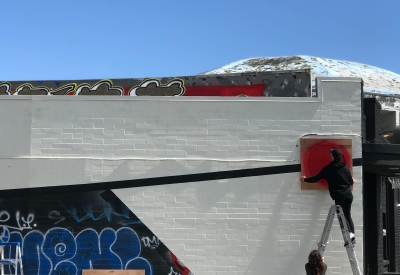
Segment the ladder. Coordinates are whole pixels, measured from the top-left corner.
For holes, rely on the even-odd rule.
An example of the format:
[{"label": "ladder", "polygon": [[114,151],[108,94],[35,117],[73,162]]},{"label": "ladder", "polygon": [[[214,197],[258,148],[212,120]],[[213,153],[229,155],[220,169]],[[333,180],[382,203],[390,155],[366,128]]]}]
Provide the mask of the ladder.
[{"label": "ladder", "polygon": [[342,208],[338,205],[334,205],[330,207],[330,208],[323,232],[321,238],[320,242],[318,244],[318,250],[322,256],[324,253],[329,236],[331,229],[333,221],[335,215],[337,215],[344,240],[346,245],[345,245],[352,270],[354,275],[361,275],[360,269],[358,263],[355,253],[354,246],[351,241],[347,224]]}]

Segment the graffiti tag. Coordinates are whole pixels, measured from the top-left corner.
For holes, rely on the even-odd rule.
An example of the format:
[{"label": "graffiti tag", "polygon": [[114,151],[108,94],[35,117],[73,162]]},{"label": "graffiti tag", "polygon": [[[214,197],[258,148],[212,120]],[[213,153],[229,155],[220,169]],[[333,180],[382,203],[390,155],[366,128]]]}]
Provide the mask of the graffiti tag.
[{"label": "graffiti tag", "polygon": [[155,236],[154,235],[152,239],[151,239],[148,237],[144,237],[141,239],[143,243],[145,246],[146,247],[150,247],[148,248],[154,249],[158,247],[159,245],[159,239]]},{"label": "graffiti tag", "polygon": [[54,211],[56,210],[52,211],[51,211],[48,216],[49,219],[54,219],[59,220],[54,223],[54,225],[55,225],[63,221],[64,219],[65,221],[65,217],[63,217],[61,216],[59,211]]},{"label": "graffiti tag", "polygon": [[[21,231],[27,229],[32,229],[31,224],[32,223],[34,219],[34,215],[29,213],[26,219],[24,216],[20,216],[20,212],[18,210],[15,215],[18,227],[2,224],[2,226],[3,226],[9,229],[13,229]],[[4,223],[10,220],[10,214],[6,211],[1,211],[0,214],[0,223]],[[21,223],[22,221],[22,225],[21,227]]]}]

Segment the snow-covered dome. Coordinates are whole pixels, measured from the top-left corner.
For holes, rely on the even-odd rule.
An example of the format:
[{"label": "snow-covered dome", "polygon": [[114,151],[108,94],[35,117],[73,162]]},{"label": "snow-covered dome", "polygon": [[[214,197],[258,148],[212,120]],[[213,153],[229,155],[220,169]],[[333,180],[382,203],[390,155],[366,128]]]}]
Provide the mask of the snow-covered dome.
[{"label": "snow-covered dome", "polygon": [[307,56],[286,56],[284,57],[270,57],[254,58],[237,61],[219,68],[203,73],[200,75],[215,74],[242,73],[250,72],[273,71],[311,69],[313,81],[314,86],[315,77],[321,76],[336,77],[361,77],[364,82],[364,92],[373,93],[377,95],[388,96],[393,95],[400,96],[400,75],[393,72],[372,66],[354,62],[336,60],[332,59]]}]

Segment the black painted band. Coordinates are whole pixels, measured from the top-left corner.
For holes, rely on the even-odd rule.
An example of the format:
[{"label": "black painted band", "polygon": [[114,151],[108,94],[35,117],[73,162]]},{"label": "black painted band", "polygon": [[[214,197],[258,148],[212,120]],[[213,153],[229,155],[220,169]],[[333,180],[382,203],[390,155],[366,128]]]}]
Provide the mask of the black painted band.
[{"label": "black painted band", "polygon": [[[153,186],[171,184],[206,181],[249,177],[270,175],[301,172],[301,164],[293,164],[291,165],[287,165],[246,169],[223,171],[192,174],[149,178],[107,182],[103,182],[83,184],[59,186],[28,188],[16,189],[0,190],[0,198],[33,196],[57,194],[61,192],[68,193],[95,191],[113,189],[118,189],[140,187]],[[353,166],[361,166],[362,162],[361,158],[353,159]]]}]

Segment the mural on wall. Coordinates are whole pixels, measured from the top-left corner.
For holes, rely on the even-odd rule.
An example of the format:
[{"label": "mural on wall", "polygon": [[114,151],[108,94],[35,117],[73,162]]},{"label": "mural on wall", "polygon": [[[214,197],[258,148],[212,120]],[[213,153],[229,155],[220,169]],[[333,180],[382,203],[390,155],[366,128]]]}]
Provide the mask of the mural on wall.
[{"label": "mural on wall", "polygon": [[125,79],[78,81],[39,81],[23,82],[19,81],[9,82],[0,82],[0,95],[75,95],[80,96],[97,95],[120,96],[234,96],[261,97],[265,96],[276,97],[311,97],[311,78],[310,71],[303,71],[262,72],[222,75],[193,76],[164,78]]},{"label": "mural on wall", "polygon": [[[332,139],[310,138],[305,137],[300,139],[301,167],[301,176],[311,177],[318,174],[324,166],[328,165],[332,160],[330,150],[333,149],[339,149],[342,153],[342,160],[349,168],[352,173],[353,162],[352,155],[352,139]],[[308,183],[301,180],[301,190],[328,190],[328,183],[323,179],[316,183]]]},{"label": "mural on wall", "polygon": [[144,81],[138,86],[133,87],[130,91],[128,95],[135,96],[181,96],[185,90],[183,80],[179,79],[174,79],[170,81],[166,84],[162,85],[159,80],[155,79],[149,79]]},{"label": "mural on wall", "polygon": [[20,86],[13,92],[13,95],[63,95],[75,90],[76,85],[74,84],[68,84],[54,90],[50,89],[46,87],[35,87],[28,83]]},{"label": "mural on wall", "polygon": [[[172,274],[187,275],[191,274],[190,270],[181,263],[177,258],[110,190],[50,196],[41,196],[33,198],[12,198],[0,200],[0,242],[21,242],[23,266],[25,275],[47,274],[80,275],[83,269],[144,269],[146,275],[165,275]],[[6,267],[5,274],[14,274],[14,267]],[[6,255],[14,252],[6,251]]]}]

